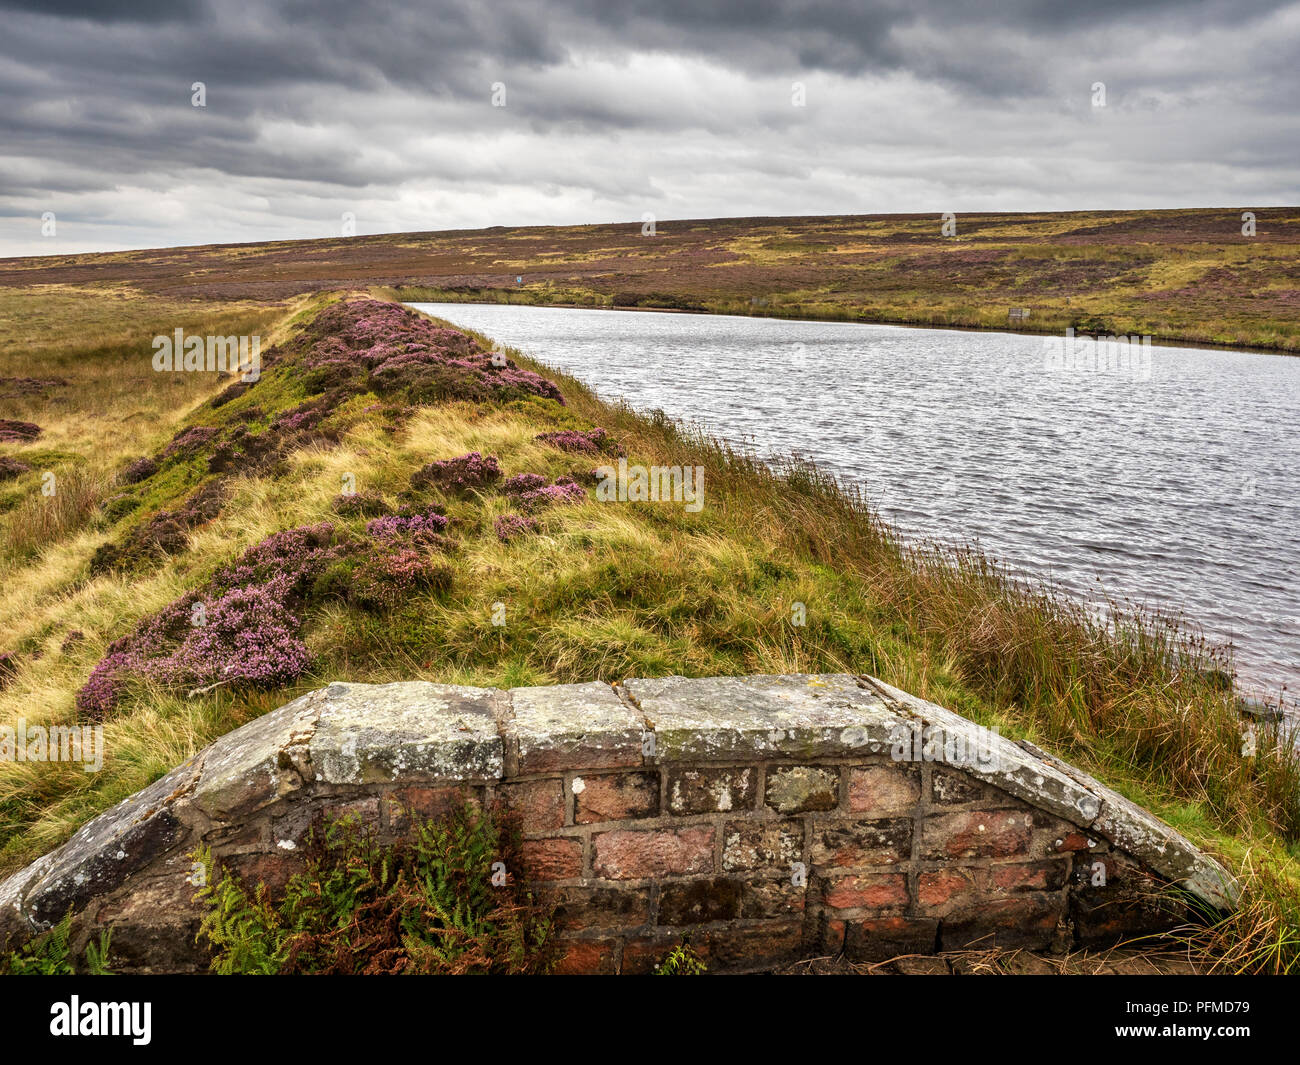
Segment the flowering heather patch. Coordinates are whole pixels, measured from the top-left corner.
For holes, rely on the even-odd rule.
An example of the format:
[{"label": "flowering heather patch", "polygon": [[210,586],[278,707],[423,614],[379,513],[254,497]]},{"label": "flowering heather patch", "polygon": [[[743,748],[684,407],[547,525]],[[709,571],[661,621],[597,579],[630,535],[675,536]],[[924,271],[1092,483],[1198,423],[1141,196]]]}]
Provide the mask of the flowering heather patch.
[{"label": "flowering heather patch", "polygon": [[588,431],[570,430],[544,433],[536,436],[535,440],[545,443],[568,452],[595,455],[605,454],[618,455],[624,454],[623,448],[609,436],[604,428],[598,427]]},{"label": "flowering heather patch", "polygon": [[0,377],[0,399],[11,398],[22,398],[34,396],[44,397],[46,393],[54,388],[66,386],[69,382],[63,378]]},{"label": "flowering heather patch", "polygon": [[377,517],[389,514],[391,509],[382,496],[376,492],[369,490],[337,495],[332,502],[332,510],[341,516],[348,517],[356,516]]},{"label": "flowering heather patch", "polygon": [[156,473],[159,467],[157,461],[150,457],[144,456],[130,463],[123,472],[121,476],[122,482],[128,484],[136,484],[146,479]]},{"label": "flowering heather patch", "polygon": [[39,426],[33,423],[9,419],[0,419],[0,442],[23,442],[34,439],[40,435],[42,430]]},{"label": "flowering heather patch", "polygon": [[335,529],[331,523],[323,522],[310,526],[302,526],[276,533],[250,548],[234,563],[217,574],[212,581],[213,587],[223,590],[271,581],[281,577],[289,578],[289,593],[303,595],[310,583],[334,560],[346,553],[347,544],[335,543]]},{"label": "flowering heather patch", "polygon": [[494,521],[494,531],[499,540],[504,543],[508,543],[521,536],[540,531],[540,525],[536,518],[520,514],[508,513],[500,516]]},{"label": "flowering heather patch", "polygon": [[0,456],[0,482],[14,479],[23,473],[28,471],[32,468],[27,464],[7,456]]},{"label": "flowering heather patch", "polygon": [[273,431],[294,433],[315,429],[329,412],[319,399],[301,404],[291,410],[282,412],[273,419],[270,428]]},{"label": "flowering heather patch", "polygon": [[412,486],[431,485],[450,493],[463,493],[473,490],[481,490],[501,479],[502,472],[495,456],[485,456],[476,451],[454,458],[436,461],[425,466],[410,477]]},{"label": "flowering heather patch", "polygon": [[580,503],[587,500],[586,490],[580,485],[570,480],[563,480],[546,486],[522,493],[517,501],[524,510],[535,510],[554,505]]},{"label": "flowering heather patch", "polygon": [[234,683],[269,689],[290,683],[308,669],[311,657],[301,637],[302,620],[287,607],[294,579],[284,573],[261,585],[233,588],[207,606],[206,624],[193,627],[178,649],[157,667],[162,677],[188,684]]},{"label": "flowering heather patch", "polygon": [[378,518],[366,523],[366,533],[371,537],[377,539],[390,539],[396,537],[408,536],[418,539],[430,539],[435,542],[441,541],[441,535],[449,523],[449,518],[433,510],[422,512],[399,513]]},{"label": "flowering heather patch", "polygon": [[511,477],[504,482],[503,489],[506,495],[515,497],[542,487],[548,483],[545,477],[531,473],[523,473]]},{"label": "flowering heather patch", "polygon": [[419,591],[434,588],[444,588],[450,585],[451,573],[449,569],[432,561],[426,553],[411,547],[401,547],[384,554],[368,556],[353,574],[349,594],[350,599],[365,609],[393,609]]},{"label": "flowering heather patch", "polygon": [[305,349],[302,359],[306,383],[317,392],[332,388],[356,390],[366,386],[382,393],[404,392],[412,401],[512,399],[531,394],[564,402],[556,384],[507,360],[494,364],[492,354],[463,332],[439,326],[398,304],[368,299],[352,299],[331,304],[306,326],[295,344]]},{"label": "flowering heather patch", "polygon": [[219,428],[204,426],[194,426],[180,431],[159,455],[159,461],[165,460],[179,454],[191,454],[196,452],[213,440],[220,432]]},{"label": "flowering heather patch", "polygon": [[160,511],[147,521],[134,527],[121,543],[106,543],[96,550],[90,561],[91,573],[98,573],[120,568],[129,568],[155,556],[176,554],[188,547],[188,531],[219,516],[224,496],[224,485],[219,479],[203,485],[190,496],[181,507],[173,511]]},{"label": "flowering heather patch", "polygon": [[[311,585],[327,566],[350,550],[347,543],[335,543],[333,525],[323,523],[279,532],[246,551],[237,561],[219,571],[203,589],[184,595],[155,614],[143,619],[131,634],[112,643],[77,696],[77,709],[84,719],[98,721],[110,714],[133,676],[168,685],[246,684],[258,687],[277,687],[291,682],[309,667],[309,656],[301,638],[301,610],[305,608]],[[203,624],[196,624],[196,603],[203,606]]]}]

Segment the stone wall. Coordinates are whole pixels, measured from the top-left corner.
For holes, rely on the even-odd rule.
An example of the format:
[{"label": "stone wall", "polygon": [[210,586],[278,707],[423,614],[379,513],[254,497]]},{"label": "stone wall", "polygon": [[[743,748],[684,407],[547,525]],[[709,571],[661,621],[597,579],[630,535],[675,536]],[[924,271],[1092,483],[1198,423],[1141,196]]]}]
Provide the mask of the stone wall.
[{"label": "stone wall", "polygon": [[564,944],[561,972],[646,973],[685,935],[715,971],[760,969],[799,958],[842,952],[859,960],[977,945],[1053,946],[1110,942],[1181,920],[1187,903],[1230,908],[1236,888],[1222,869],[1167,826],[1084,774],[1029,745],[1009,742],[952,713],[867,677],[827,675],[643,680],[498,690],[413,682],[383,685],[331,684],[238,729],[78,832],[68,843],[0,884],[0,940],[12,947],[74,909],[80,940],[112,926],[113,964],[121,971],[200,972],[208,962],[198,945],[191,855],[200,844],[248,879],[280,884],[295,870],[307,831],[323,817],[356,811],[388,838],[406,832],[411,816],[436,816],[464,800],[503,805],[518,815],[526,834],[524,876],[554,897]]}]

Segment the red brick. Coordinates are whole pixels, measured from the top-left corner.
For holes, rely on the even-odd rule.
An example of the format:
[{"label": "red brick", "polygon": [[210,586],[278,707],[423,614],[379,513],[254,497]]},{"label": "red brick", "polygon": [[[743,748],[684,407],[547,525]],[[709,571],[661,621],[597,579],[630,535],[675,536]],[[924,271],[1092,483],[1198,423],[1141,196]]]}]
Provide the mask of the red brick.
[{"label": "red brick", "polygon": [[[683,941],[680,934],[661,935],[628,939],[623,948],[621,973],[625,975],[644,975],[653,973],[656,966],[664,961],[671,951]],[[704,937],[694,936],[688,941],[694,953],[707,964],[708,960],[708,945]]]},{"label": "red brick", "polygon": [[[803,953],[803,925],[800,919],[766,921],[693,933],[686,941],[692,950],[707,966],[710,972],[760,969],[795,960]],[[624,947],[622,973],[627,974],[643,974],[652,972],[683,939],[679,936],[658,936],[629,940]]]},{"label": "red brick", "polygon": [[716,972],[734,969],[754,969],[772,966],[797,959],[803,952],[803,923],[801,919],[765,921],[755,925],[726,927],[710,931],[705,938],[709,969]]},{"label": "red brick", "polygon": [[977,802],[994,803],[1000,801],[1004,804],[1011,798],[1006,793],[961,771],[942,768],[936,765],[932,768],[931,788],[933,804],[953,806]]},{"label": "red brick", "polygon": [[280,850],[263,853],[253,853],[234,855],[222,860],[222,868],[230,870],[250,888],[263,883],[268,889],[278,890],[284,887],[292,876],[305,868],[305,860],[300,849],[294,851]]},{"label": "red brick", "polygon": [[1030,863],[1018,863],[995,865],[989,868],[989,887],[1001,892],[1052,891],[1062,888],[1068,876],[1068,858],[1059,860]]},{"label": "red brick", "polygon": [[844,919],[830,917],[823,914],[819,923],[818,936],[818,945],[822,954],[838,954],[843,950],[847,923]]},{"label": "red brick", "polygon": [[844,938],[844,953],[850,960],[860,962],[875,962],[910,954],[927,954],[935,951],[939,924],[937,920],[930,918],[892,916],[848,921]]},{"label": "red brick", "polygon": [[823,811],[835,809],[839,803],[839,775],[834,767],[798,766],[789,766],[769,769],[766,784],[766,804],[778,812],[786,815],[810,811]]},{"label": "red brick", "polygon": [[1065,902],[1059,894],[1028,893],[1014,898],[982,901],[970,911],[943,918],[940,929],[940,943],[943,950],[957,950],[969,947],[992,947],[1041,949],[1051,945],[1058,922],[1065,912]]},{"label": "red brick", "polygon": [[575,799],[575,823],[584,824],[657,816],[659,812],[659,782],[657,773],[641,772],[575,777],[572,786]]},{"label": "red brick", "polygon": [[608,879],[634,879],[676,874],[706,873],[713,870],[714,829],[708,826],[697,826],[670,830],[616,830],[595,835],[595,873]]},{"label": "red brick", "polygon": [[468,803],[476,807],[481,807],[481,800],[477,789],[452,786],[448,787],[407,787],[395,789],[384,796],[384,819],[389,831],[395,833],[405,833],[412,828],[412,817],[421,821],[433,820],[444,817],[460,809]]},{"label": "red brick", "polygon": [[869,812],[875,817],[887,817],[907,813],[919,802],[921,787],[919,772],[915,768],[893,765],[877,765],[851,769],[849,780],[849,809],[854,812]]},{"label": "red brick", "polygon": [[861,908],[884,909],[906,905],[908,898],[906,877],[902,874],[867,874],[825,878],[822,887],[822,899],[827,906],[837,909],[856,909]]},{"label": "red brick", "polygon": [[553,972],[557,975],[613,975],[617,970],[619,941],[615,939],[595,940],[564,940],[561,944],[561,954]]},{"label": "red brick", "polygon": [[918,874],[917,899],[919,907],[927,913],[944,913],[956,907],[971,905],[976,900],[978,893],[973,870],[951,868],[924,872]]},{"label": "red brick", "polygon": [[566,838],[525,841],[522,846],[522,857],[525,864],[525,872],[530,881],[558,880],[576,878],[582,876],[582,843],[580,839]]},{"label": "red brick", "polygon": [[545,832],[561,827],[565,824],[566,806],[562,781],[558,779],[543,779],[506,784],[500,788],[500,794],[507,809],[520,818],[523,831],[527,833]]},{"label": "red brick", "polygon": [[[1088,851],[1095,848],[1097,840],[1089,837],[1083,833],[1078,831],[1068,833],[1054,842],[1054,849],[1059,852],[1071,852]],[[1089,847],[1090,841],[1094,846]]]},{"label": "red brick", "polygon": [[884,820],[838,821],[815,820],[814,825],[811,858],[813,865],[821,868],[846,868],[858,866],[887,865],[909,860],[911,856],[913,823],[910,819],[897,818]]},{"label": "red brick", "polygon": [[1028,853],[1034,820],[1027,810],[976,810],[927,817],[923,825],[922,856],[928,859],[952,859],[1017,856]]},{"label": "red brick", "polygon": [[584,885],[555,888],[548,898],[554,903],[556,927],[566,931],[588,931],[638,928],[648,923],[650,911],[650,888],[593,887]]}]

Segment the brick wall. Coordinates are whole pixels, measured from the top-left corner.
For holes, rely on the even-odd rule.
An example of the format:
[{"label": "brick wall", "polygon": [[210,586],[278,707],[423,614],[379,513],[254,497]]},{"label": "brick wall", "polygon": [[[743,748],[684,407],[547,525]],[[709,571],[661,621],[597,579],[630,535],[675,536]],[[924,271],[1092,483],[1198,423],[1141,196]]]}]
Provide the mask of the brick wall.
[{"label": "brick wall", "polygon": [[[1038,750],[982,734],[969,721],[868,678],[833,676],[637,680],[500,691],[421,684],[329,686],[234,732],[132,799],[90,823],[69,843],[0,885],[0,938],[13,944],[74,909],[81,939],[111,924],[116,964],[121,971],[198,971],[207,963],[193,941],[198,922],[188,857],[199,843],[246,878],[278,885],[298,867],[301,842],[319,819],[355,812],[388,838],[407,832],[413,817],[435,817],[466,800],[510,810],[525,831],[523,875],[555,902],[564,973],[646,973],[685,937],[714,970],[759,970],[803,957],[843,953],[858,961],[972,946],[1043,947],[1105,942],[1166,927],[1184,913],[1186,892],[1207,904],[1230,906],[1232,886],[1224,871],[1170,829],[1088,777]],[[937,740],[931,747],[897,743],[900,731]],[[955,764],[943,756],[962,750],[981,755]]]},{"label": "brick wall", "polygon": [[[938,765],[901,765],[879,756],[869,760],[772,761],[741,764],[539,776],[504,785],[525,819],[532,878],[550,887],[566,944],[561,971],[646,973],[683,937],[716,968],[758,969],[804,957],[841,953],[864,961],[973,945],[1045,948],[1057,943],[1103,940],[1163,923],[1145,897],[1158,884],[1102,841],[1000,790]],[[1111,870],[1107,891],[1090,887],[1098,861]],[[1093,916],[1098,894],[1108,895],[1105,918]]]}]

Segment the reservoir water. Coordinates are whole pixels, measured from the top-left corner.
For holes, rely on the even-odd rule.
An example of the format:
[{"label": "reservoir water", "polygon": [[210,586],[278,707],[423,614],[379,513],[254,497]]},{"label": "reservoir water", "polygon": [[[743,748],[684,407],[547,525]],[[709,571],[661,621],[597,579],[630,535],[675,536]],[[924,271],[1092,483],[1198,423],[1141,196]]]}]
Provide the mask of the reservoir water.
[{"label": "reservoir water", "polygon": [[1276,699],[1284,684],[1290,702],[1300,687],[1300,357],[1179,347],[1135,347],[1096,358],[1040,336],[723,316],[454,303],[412,305],[493,338],[587,382],[600,396],[697,424],[711,433],[770,455],[798,453],[860,488],[881,514],[907,536],[949,543],[975,542],[1027,579],[1049,579],[1078,596],[1107,595],[1181,612],[1216,642],[1232,641],[1242,689]]}]

